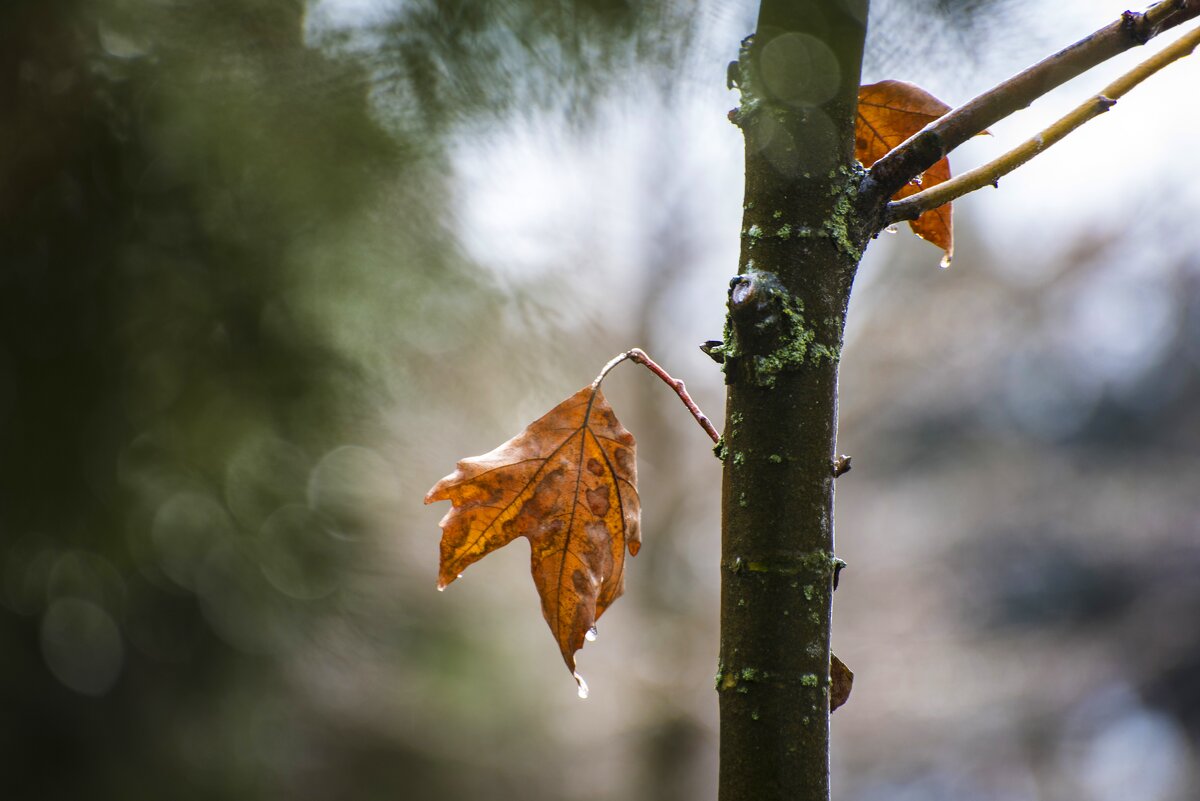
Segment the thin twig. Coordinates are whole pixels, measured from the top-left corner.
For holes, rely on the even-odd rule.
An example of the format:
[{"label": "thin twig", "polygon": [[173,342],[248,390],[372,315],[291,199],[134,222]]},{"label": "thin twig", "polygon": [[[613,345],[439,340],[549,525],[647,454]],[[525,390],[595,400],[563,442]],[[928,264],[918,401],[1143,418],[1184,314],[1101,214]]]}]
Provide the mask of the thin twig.
[{"label": "thin twig", "polygon": [[888,204],[885,219],[890,222],[915,219],[923,213],[985,186],[996,185],[1000,178],[1029,161],[1087,122],[1108,110],[1121,97],[1137,85],[1167,65],[1192,53],[1200,44],[1200,26],[1157,54],[1123,75],[1104,89],[1030,139],[988,163],[930,188]]},{"label": "thin twig", "polygon": [[639,348],[634,348],[616,356],[607,363],[592,384],[593,389],[597,388],[608,373],[617,365],[627,359],[643,365],[674,390],[692,415],[714,443],[719,443],[720,436],[716,429],[691,398],[683,381],[674,378]]},{"label": "thin twig", "polygon": [[698,407],[688,393],[683,381],[675,379],[656,363],[641,349],[635,348],[627,352],[630,359],[645,366],[673,389],[698,423],[709,436],[715,444],[720,442],[720,436],[713,425]]},{"label": "thin twig", "polygon": [[612,369],[625,360],[631,358],[632,351],[628,351],[619,354],[611,359],[602,369],[592,383],[591,388],[594,390],[598,388],[603,380]]},{"label": "thin twig", "polygon": [[861,194],[864,203],[881,205],[902,187],[964,142],[1064,83],[1126,50],[1145,43],[1158,34],[1200,15],[1200,0],[1162,0],[1143,13],[1126,12],[1116,21],[994,87],[928,125],[872,165]]}]

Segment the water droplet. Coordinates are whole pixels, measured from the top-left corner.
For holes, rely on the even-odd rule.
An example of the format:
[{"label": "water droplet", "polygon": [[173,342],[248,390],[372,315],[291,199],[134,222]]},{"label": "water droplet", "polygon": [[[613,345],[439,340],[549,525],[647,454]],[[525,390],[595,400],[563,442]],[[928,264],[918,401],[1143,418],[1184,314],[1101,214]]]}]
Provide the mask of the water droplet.
[{"label": "water droplet", "polygon": [[464,574],[458,573],[460,574],[457,574],[456,578],[461,579],[463,575]]},{"label": "water droplet", "polygon": [[940,268],[945,269],[949,268],[951,264],[952,256],[948,253],[943,257],[939,263]]},{"label": "water droplet", "polygon": [[588,686],[585,680],[577,673],[573,673],[573,676],[578,684],[578,697],[581,699],[587,699],[589,694]]},{"label": "water droplet", "polygon": [[893,224],[888,226],[883,231],[888,234],[894,234],[898,233],[898,229],[896,225]]},{"label": "water droplet", "polygon": [[593,626],[588,629],[585,634],[585,639],[589,642],[595,642],[597,639],[597,629]]},{"label": "water droplet", "polygon": [[915,186],[919,187],[923,185],[923,174],[921,174],[911,179],[910,183]]},{"label": "water droplet", "polygon": [[445,585],[443,585],[439,584],[437,587],[437,591],[440,592],[444,592],[445,588],[446,589]]}]

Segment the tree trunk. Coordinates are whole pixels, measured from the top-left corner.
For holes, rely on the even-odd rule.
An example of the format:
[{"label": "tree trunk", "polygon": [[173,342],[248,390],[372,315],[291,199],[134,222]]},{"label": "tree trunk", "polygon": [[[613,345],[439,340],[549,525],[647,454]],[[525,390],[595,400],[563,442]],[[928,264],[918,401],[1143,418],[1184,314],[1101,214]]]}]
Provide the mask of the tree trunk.
[{"label": "tree trunk", "polygon": [[742,103],[730,116],[742,128],[746,143],[746,187],[739,275],[731,283],[723,354],[728,388],[725,435],[718,449],[725,462],[723,489],[721,652],[717,678],[721,726],[719,799],[723,801],[826,801],[828,797],[829,646],[833,571],[833,500],[837,370],[847,304],[862,245],[851,217],[861,171],[854,159],[854,119],[868,1],[763,0],[756,34],[744,42],[732,75],[741,89]]}]

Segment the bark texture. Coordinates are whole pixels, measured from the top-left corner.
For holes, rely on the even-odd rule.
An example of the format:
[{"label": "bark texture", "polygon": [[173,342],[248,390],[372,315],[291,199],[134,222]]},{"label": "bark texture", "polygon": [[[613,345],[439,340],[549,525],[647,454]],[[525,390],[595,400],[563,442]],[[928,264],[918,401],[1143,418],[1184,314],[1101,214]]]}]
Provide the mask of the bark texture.
[{"label": "bark texture", "polygon": [[746,142],[746,191],[739,275],[731,281],[723,354],[728,388],[725,435],[717,450],[724,460],[721,649],[717,681],[721,719],[720,801],[828,800],[829,643],[833,570],[833,465],[836,424],[836,381],[846,309],[863,242],[852,215],[862,172],[854,160],[853,128],[867,11],[867,1],[764,0],[755,36],[746,39],[731,74],[743,96],[731,119],[743,129]]}]

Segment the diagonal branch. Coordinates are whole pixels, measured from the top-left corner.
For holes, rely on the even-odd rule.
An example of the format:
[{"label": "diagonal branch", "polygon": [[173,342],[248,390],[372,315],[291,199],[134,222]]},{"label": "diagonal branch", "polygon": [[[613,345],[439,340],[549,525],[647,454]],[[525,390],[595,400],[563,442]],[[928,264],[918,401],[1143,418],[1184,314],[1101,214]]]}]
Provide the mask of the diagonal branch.
[{"label": "diagonal branch", "polygon": [[902,187],[968,139],[1021,109],[1060,85],[1128,49],[1145,43],[1158,34],[1200,15],[1200,0],[1162,0],[1142,13],[1127,11],[1116,21],[996,86],[930,124],[894,149],[871,167],[861,193],[865,208],[880,207]]},{"label": "diagonal branch", "polygon": [[654,361],[640,348],[633,348],[614,357],[606,364],[591,385],[593,390],[599,387],[602,381],[613,368],[627,359],[646,367],[676,392],[678,396],[697,422],[714,443],[720,444],[720,436],[711,422],[697,406],[687,391],[684,382],[673,377]]},{"label": "diagonal branch", "polygon": [[988,163],[928,189],[888,204],[885,219],[890,222],[915,219],[925,212],[985,186],[995,185],[1000,178],[1038,155],[1090,120],[1105,112],[1115,104],[1117,100],[1137,85],[1167,65],[1192,53],[1200,44],[1200,27],[1197,27],[1157,54],[1131,70],[1034,137]]}]

